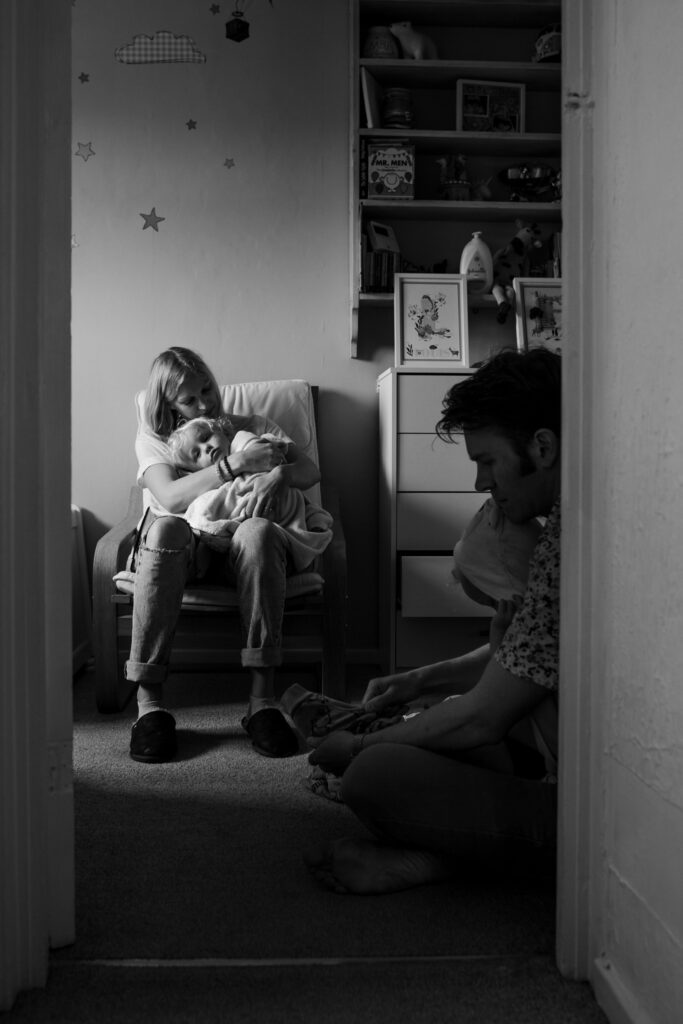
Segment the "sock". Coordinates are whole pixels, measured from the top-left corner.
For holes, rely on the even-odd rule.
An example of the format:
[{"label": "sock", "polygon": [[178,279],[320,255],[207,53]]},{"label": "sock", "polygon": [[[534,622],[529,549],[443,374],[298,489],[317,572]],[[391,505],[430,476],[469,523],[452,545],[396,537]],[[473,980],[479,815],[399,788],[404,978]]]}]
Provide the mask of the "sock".
[{"label": "sock", "polygon": [[138,714],[138,719],[144,715],[153,711],[162,710],[166,710],[163,706],[162,702],[163,698],[163,686],[160,684],[139,684],[137,692]]}]

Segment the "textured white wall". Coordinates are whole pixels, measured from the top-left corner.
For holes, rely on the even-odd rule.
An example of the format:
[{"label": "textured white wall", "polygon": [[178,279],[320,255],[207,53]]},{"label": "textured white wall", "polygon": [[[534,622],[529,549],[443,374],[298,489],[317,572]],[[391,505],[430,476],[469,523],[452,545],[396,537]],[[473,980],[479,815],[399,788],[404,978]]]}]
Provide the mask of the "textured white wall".
[{"label": "textured white wall", "polygon": [[680,187],[683,145],[680,99],[683,89],[680,41],[683,37],[683,6],[664,0],[642,5],[636,0],[611,0],[595,10],[595,54],[596,234],[594,255],[596,311],[594,481],[596,501],[594,581],[598,613],[594,624],[601,656],[596,673],[604,678],[603,733],[604,868],[602,949],[651,1021],[663,1024],[679,1022],[683,997],[683,885],[680,863],[683,844],[683,549],[681,538],[683,518],[683,349],[678,308],[683,242],[683,191]]},{"label": "textured white wall", "polygon": [[[201,351],[221,382],[301,376],[321,385],[322,458],[340,490],[350,548],[351,646],[373,646],[375,637],[376,430],[375,376],[387,365],[387,349],[366,362],[350,361],[348,293],[348,5],[342,0],[252,1],[245,6],[252,35],[239,44],[225,38],[225,23],[235,5],[220,3],[220,14],[189,0],[79,0],[73,10],[73,469],[73,501],[84,508],[90,543],[125,511],[129,486],[135,475],[133,393],[145,384],[152,358],[165,347],[178,343]],[[115,60],[115,50],[142,33],[152,36],[159,29],[191,37],[207,62],[128,65]],[[156,233],[139,215],[154,209],[163,218]],[[90,143],[95,156],[80,157],[78,144]]]}]

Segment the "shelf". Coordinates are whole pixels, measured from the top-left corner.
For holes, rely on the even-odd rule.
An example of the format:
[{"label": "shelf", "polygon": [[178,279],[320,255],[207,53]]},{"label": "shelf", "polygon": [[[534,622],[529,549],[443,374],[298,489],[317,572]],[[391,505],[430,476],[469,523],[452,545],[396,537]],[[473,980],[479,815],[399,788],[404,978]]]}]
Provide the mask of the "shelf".
[{"label": "shelf", "polygon": [[360,68],[366,68],[381,86],[400,86],[410,88],[454,88],[458,79],[465,78],[507,82],[524,83],[531,89],[542,89],[546,91],[559,91],[561,87],[561,65],[526,62],[439,60],[423,60],[419,61],[378,59],[360,59]]},{"label": "shelf", "polygon": [[[379,308],[393,307],[394,301],[394,293],[360,293],[359,298],[360,306],[364,308],[374,307]],[[491,293],[481,294],[468,295],[468,308],[472,310],[489,309],[493,309],[497,307],[497,301]]]},{"label": "shelf", "polygon": [[423,200],[386,200],[364,199],[360,201],[361,212],[392,221],[400,220],[429,221],[471,221],[492,222],[521,217],[525,220],[546,223],[562,220],[561,203],[506,202]]},{"label": "shelf", "polygon": [[476,132],[440,131],[409,129],[372,129],[364,128],[359,131],[359,137],[368,139],[387,140],[403,139],[414,144],[419,152],[439,154],[446,152],[491,156],[496,155],[508,157],[561,156],[561,134]]},{"label": "shelf", "polygon": [[413,0],[363,0],[362,9],[364,19],[375,24],[388,24],[396,21],[409,20],[419,23],[416,13],[419,9],[419,22],[421,26],[451,25],[497,27],[538,27],[561,20],[561,3],[544,0],[511,3],[507,0],[419,0],[419,5]]}]

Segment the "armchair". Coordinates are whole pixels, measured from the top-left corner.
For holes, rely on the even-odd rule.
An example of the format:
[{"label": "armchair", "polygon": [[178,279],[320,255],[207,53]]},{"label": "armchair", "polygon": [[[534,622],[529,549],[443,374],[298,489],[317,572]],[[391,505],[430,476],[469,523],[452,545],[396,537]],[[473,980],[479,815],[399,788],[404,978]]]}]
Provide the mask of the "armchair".
[{"label": "armchair", "polygon": [[[316,665],[321,692],[343,699],[345,690],[346,549],[337,496],[323,474],[322,483],[309,490],[311,499],[322,504],[334,517],[334,537],[325,552],[307,571],[288,578],[283,634],[283,665]],[[106,714],[122,710],[136,687],[124,679],[123,666],[130,649],[134,575],[125,569],[143,504],[141,488],[131,488],[127,515],[98,541],[93,561],[93,647],[97,710]],[[174,639],[170,671],[204,671],[240,666],[241,630],[235,590],[226,585],[208,584],[187,586]],[[221,387],[224,409],[235,414],[261,413],[276,421],[304,452],[319,466],[317,438],[317,388],[300,379],[243,383]],[[135,399],[139,419],[145,395],[140,391]]]}]

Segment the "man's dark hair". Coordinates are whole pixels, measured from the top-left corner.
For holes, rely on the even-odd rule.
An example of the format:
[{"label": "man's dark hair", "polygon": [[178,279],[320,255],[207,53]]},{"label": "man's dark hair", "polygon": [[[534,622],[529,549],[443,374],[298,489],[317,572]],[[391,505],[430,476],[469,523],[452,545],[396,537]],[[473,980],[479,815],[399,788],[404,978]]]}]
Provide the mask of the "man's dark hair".
[{"label": "man's dark hair", "polygon": [[453,440],[452,434],[485,428],[497,430],[511,441],[520,454],[525,454],[527,444],[539,428],[550,428],[559,439],[561,435],[561,356],[544,348],[539,348],[524,352],[505,350],[490,359],[473,374],[452,387],[446,394],[443,404],[443,414],[436,426],[437,433],[443,440]]}]

